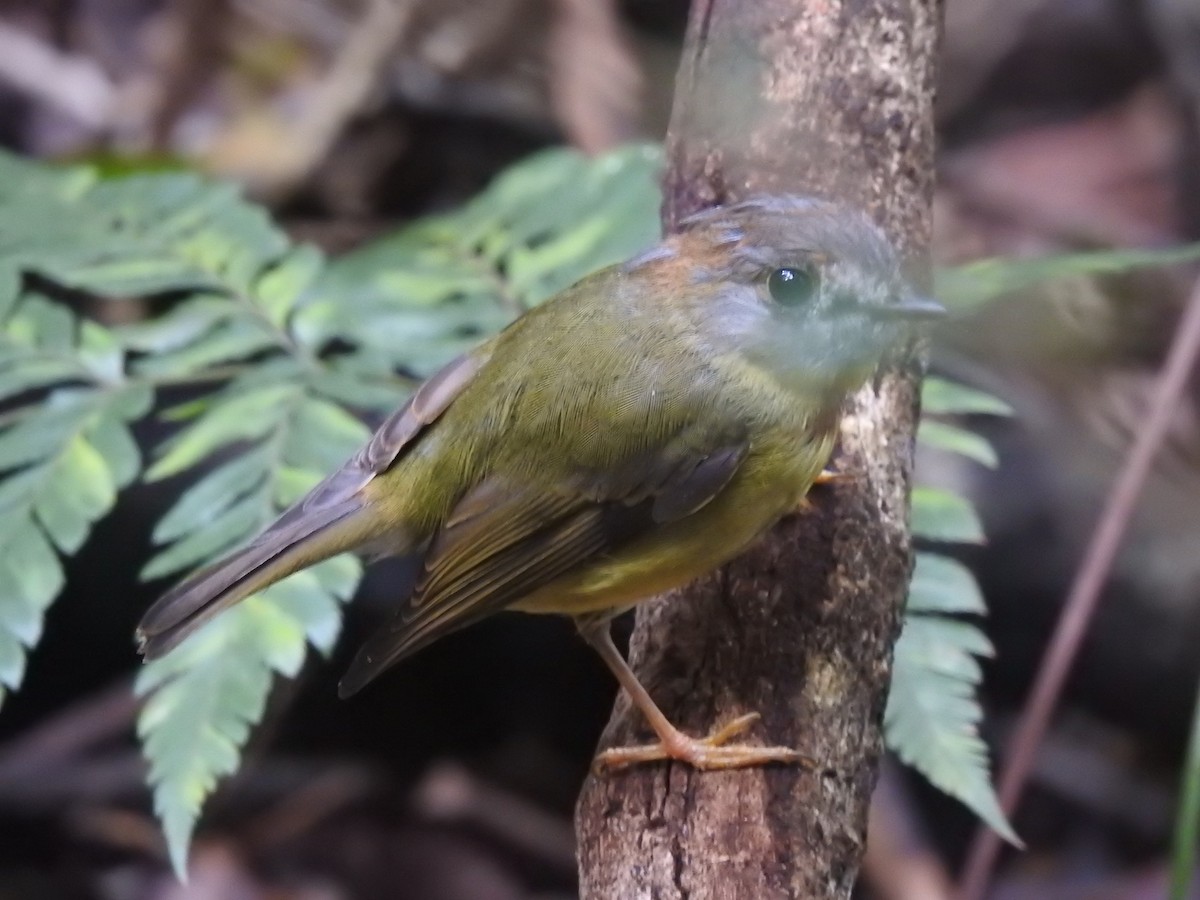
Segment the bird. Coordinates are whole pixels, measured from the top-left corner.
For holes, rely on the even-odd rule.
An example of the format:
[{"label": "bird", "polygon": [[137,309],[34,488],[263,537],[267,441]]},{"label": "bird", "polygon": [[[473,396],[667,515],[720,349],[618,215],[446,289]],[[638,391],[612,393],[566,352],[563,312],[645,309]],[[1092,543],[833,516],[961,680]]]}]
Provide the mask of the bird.
[{"label": "bird", "polygon": [[891,243],[863,212],[831,201],[783,194],[759,196],[698,212],[653,248],[587,276],[441,369],[418,388],[351,458],[242,548],[182,580],[147,610],[136,632],[145,660],[160,658],[220,612],[296,571],[343,552],[418,559],[416,586],[357,654],[338,687],[341,697],[352,695],[393,665],[441,637],[502,610],[566,614],[606,664],[657,736],[652,744],[607,749],[594,760],[599,772],[660,760],[676,760],[702,770],[801,762],[794,749],[733,743],[758,717],[751,712],[699,739],[680,732],[660,710],[611,640],[610,621],[639,602],[692,580],[738,555],[779,520],[799,508],[833,450],[844,399],[868,379],[880,360],[944,310],[909,287]]}]

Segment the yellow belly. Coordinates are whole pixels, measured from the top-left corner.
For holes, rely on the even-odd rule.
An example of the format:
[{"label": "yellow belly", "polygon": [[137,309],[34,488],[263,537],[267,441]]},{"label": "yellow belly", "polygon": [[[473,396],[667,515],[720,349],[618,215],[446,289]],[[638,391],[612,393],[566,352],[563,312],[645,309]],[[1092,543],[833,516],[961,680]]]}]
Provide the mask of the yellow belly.
[{"label": "yellow belly", "polygon": [[798,448],[793,444],[779,452],[751,456],[727,487],[707,505],[686,518],[664,526],[606,559],[597,561],[536,591],[512,607],[521,611],[575,615],[622,609],[690,581],[732,559],[782,517],[797,508],[827,459],[833,445],[831,439]]}]

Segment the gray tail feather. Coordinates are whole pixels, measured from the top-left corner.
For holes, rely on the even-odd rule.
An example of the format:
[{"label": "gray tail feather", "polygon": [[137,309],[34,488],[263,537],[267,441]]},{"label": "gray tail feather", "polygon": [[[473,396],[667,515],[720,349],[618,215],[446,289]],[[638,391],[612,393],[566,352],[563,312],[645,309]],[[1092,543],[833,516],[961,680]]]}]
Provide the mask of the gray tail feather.
[{"label": "gray tail feather", "polygon": [[328,541],[318,549],[312,541],[336,526],[348,524],[347,519],[363,507],[355,500],[334,504],[322,510],[284,516],[248,545],[225,558],[190,575],[156,601],[144,615],[137,629],[138,649],[147,661],[161,657],[220,612],[296,571],[349,549],[354,542],[349,530],[339,539]]}]

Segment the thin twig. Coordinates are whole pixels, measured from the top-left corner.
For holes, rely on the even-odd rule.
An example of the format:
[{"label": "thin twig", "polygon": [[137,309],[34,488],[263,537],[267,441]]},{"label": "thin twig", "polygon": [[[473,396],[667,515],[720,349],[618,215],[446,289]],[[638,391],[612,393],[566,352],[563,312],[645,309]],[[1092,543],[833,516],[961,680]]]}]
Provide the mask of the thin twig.
[{"label": "thin twig", "polygon": [[[1200,281],[1195,285],[1160,374],[1147,419],[1109,493],[1098,524],[1069,593],[1053,637],[1042,662],[1033,691],[1025,709],[1001,777],[999,795],[1002,808],[1010,817],[1017,805],[1066,678],[1079,649],[1153,461],[1160,448],[1200,352]],[[981,900],[988,886],[1000,846],[1000,837],[982,825],[975,837],[964,870],[959,895],[960,900]]]},{"label": "thin twig", "polygon": [[382,75],[411,18],[415,4],[412,0],[366,0],[365,13],[348,34],[325,78],[316,88],[301,118],[294,124],[288,137],[288,151],[278,163],[271,185],[264,186],[264,191],[273,196],[283,196],[300,184],[326,156],[350,120],[363,109]]},{"label": "thin twig", "polygon": [[116,101],[116,88],[96,63],[89,58],[62,53],[28,33],[9,24],[0,22],[0,80],[30,96],[48,104],[87,127],[99,130],[110,124]]},{"label": "thin twig", "polygon": [[334,48],[341,44],[350,26],[340,6],[317,0],[233,0],[233,8],[260,28],[295,36],[306,42],[315,43],[323,49]]},{"label": "thin twig", "polygon": [[380,781],[373,773],[363,767],[337,766],[320,772],[299,788],[282,794],[268,809],[252,817],[239,830],[245,844],[259,852],[269,848],[278,847],[295,840],[334,814],[380,789]]},{"label": "thin twig", "polygon": [[0,747],[0,785],[47,777],[49,772],[89,751],[98,744],[120,735],[130,728],[140,704],[133,691],[130,679],[121,677],[117,682],[90,695],[48,718]]},{"label": "thin twig", "polygon": [[864,858],[862,879],[870,888],[871,895],[882,900],[949,900],[953,892],[952,879],[939,857],[930,845],[922,823],[895,761],[889,757],[883,761],[871,804],[868,831],[869,837]]},{"label": "thin twig", "polygon": [[419,815],[432,822],[466,824],[477,828],[561,872],[574,871],[576,860],[574,839],[569,821],[549,813],[513,794],[493,786],[454,763],[441,763],[433,767],[416,786],[413,796],[415,808]]},{"label": "thin twig", "polygon": [[214,74],[226,57],[230,35],[231,11],[228,0],[176,0],[167,8],[171,26],[167,52],[163,53],[162,69],[154,107],[149,117],[150,144],[158,152],[168,152],[175,126],[196,98],[203,94]]}]

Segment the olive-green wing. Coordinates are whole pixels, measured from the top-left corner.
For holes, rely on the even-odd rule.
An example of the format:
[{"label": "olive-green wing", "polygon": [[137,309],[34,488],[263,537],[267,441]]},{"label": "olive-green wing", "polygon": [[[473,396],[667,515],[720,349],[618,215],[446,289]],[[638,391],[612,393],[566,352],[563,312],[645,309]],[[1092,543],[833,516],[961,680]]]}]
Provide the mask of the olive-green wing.
[{"label": "olive-green wing", "polygon": [[713,441],[710,450],[697,449],[693,440],[675,440],[665,448],[629,461],[619,472],[585,475],[550,490],[513,484],[497,476],[484,481],[462,499],[432,541],[416,589],[391,622],[370,639],[357,656],[338,688],[342,697],[354,693],[395,662],[448,633],[505,608],[591,562],[614,553],[662,525],[690,515],[712,500],[731,480],[748,450],[745,440]]}]

